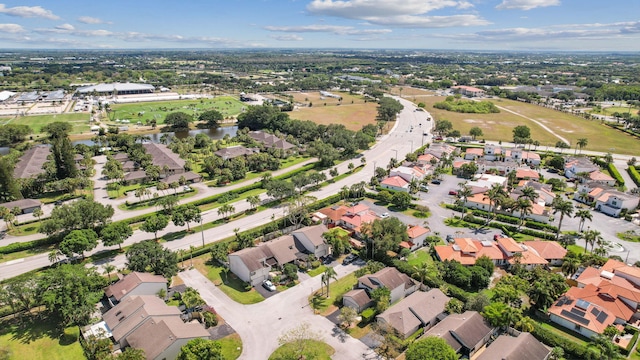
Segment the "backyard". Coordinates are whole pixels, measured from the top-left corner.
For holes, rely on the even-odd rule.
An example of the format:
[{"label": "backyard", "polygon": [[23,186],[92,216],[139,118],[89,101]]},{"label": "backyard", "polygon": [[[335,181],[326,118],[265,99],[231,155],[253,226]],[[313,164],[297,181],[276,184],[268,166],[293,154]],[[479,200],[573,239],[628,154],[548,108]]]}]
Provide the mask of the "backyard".
[{"label": "backyard", "polygon": [[[13,324],[3,323],[0,332],[0,356],[4,359],[33,359],[64,360],[85,359],[81,345],[77,340],[68,344],[67,345],[61,337],[61,332],[54,327],[55,321],[44,321],[41,319],[30,318],[25,320],[20,324]],[[6,351],[8,351],[8,356],[4,357]]]}]

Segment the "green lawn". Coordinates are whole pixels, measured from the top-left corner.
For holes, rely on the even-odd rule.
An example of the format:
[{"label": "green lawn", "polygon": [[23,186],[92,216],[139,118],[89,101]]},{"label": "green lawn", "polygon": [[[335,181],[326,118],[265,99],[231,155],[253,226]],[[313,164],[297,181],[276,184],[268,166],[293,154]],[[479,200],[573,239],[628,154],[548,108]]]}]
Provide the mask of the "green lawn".
[{"label": "green lawn", "polygon": [[223,357],[226,360],[234,360],[238,358],[241,354],[242,350],[242,342],[238,334],[232,334],[216,341],[220,343]]},{"label": "green lawn", "polygon": [[30,126],[34,134],[40,134],[42,127],[50,123],[58,121],[65,122],[69,122],[74,126],[70,134],[78,134],[90,131],[89,118],[89,114],[77,113],[67,113],[63,114],[45,115],[25,116],[17,118],[7,119],[7,118],[0,120],[0,124],[15,123]]},{"label": "green lawn", "polygon": [[134,122],[140,121],[144,123],[147,120],[156,119],[158,124],[164,124],[164,120],[167,114],[174,112],[184,112],[191,115],[197,114],[209,110],[216,110],[221,112],[225,118],[240,114],[246,105],[234,97],[227,97],[223,96],[212,99],[184,100],[149,102],[134,103],[132,104],[117,104],[111,106],[111,112],[108,118],[119,119],[128,119]]},{"label": "green lawn", "polygon": [[[330,291],[330,298],[324,298],[322,309],[324,309],[323,316],[327,315],[334,309],[332,305],[334,305],[338,300],[342,298],[343,294],[353,289],[353,288],[357,283],[357,279],[356,274],[352,273],[336,281],[331,282],[329,287]],[[310,296],[309,298],[310,302],[313,296]]]},{"label": "green lawn", "polygon": [[6,359],[31,359],[66,360],[85,359],[80,343],[77,341],[70,344],[61,344],[61,333],[55,329],[53,321],[33,321],[25,320],[22,324],[16,325],[2,324],[0,332],[0,350],[9,350],[10,354]]},{"label": "green lawn", "polygon": [[588,346],[588,341],[584,338],[572,333],[565,329],[558,326],[552,323],[548,323],[537,321],[539,325],[548,330],[573,342],[578,344],[582,346]]},{"label": "green lawn", "polygon": [[214,284],[220,288],[223,292],[233,300],[242,304],[252,304],[260,302],[264,300],[264,297],[254,289],[252,288],[248,290],[246,288],[247,284],[237,278],[237,276],[229,271],[229,272],[225,274],[222,267],[214,267],[205,262],[210,258],[210,254],[206,254],[193,259],[194,266]]},{"label": "green lawn", "polygon": [[[125,203],[118,205],[118,208],[122,210],[130,211],[144,209],[154,207],[157,199],[153,199],[149,201],[144,201],[144,199],[148,199],[148,195],[144,198],[141,198],[142,202],[140,202],[129,205]],[[194,196],[198,193],[198,189],[192,188],[192,191],[179,193],[175,194],[178,198],[180,200]],[[157,200],[158,200],[166,196],[175,195],[169,190],[167,193],[167,195],[158,197]]]},{"label": "green lawn", "polygon": [[318,275],[323,273],[326,269],[326,265],[322,265],[314,269],[309,270],[307,273],[309,276],[314,277]]},{"label": "green lawn", "polygon": [[278,348],[269,358],[269,360],[281,360],[299,358],[321,360],[330,360],[335,351],[331,346],[321,341],[308,339],[309,340],[304,340],[304,348],[302,352],[302,356],[297,357],[297,352],[300,348],[301,345],[296,343],[288,343]]}]

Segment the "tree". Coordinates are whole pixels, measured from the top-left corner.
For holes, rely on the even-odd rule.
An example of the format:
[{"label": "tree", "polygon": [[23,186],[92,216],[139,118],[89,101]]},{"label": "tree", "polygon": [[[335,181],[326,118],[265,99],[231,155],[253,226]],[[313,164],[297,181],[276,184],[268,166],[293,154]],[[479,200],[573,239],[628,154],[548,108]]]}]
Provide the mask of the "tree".
[{"label": "tree", "polygon": [[527,215],[531,214],[533,207],[532,201],[527,198],[523,197],[522,198],[518,198],[515,205],[515,209],[520,213],[520,220],[519,229],[524,223],[524,219],[525,219]]},{"label": "tree", "polygon": [[63,241],[60,243],[59,248],[64,255],[68,257],[73,257],[74,254],[78,254],[85,258],[84,252],[94,249],[98,243],[98,237],[94,230],[88,229],[83,230],[74,230],[64,237]]},{"label": "tree", "polygon": [[487,192],[485,197],[489,200],[489,211],[492,216],[487,220],[487,225],[491,220],[501,199],[507,196],[506,192],[503,187],[499,184],[493,184],[491,188]]},{"label": "tree", "polygon": [[518,330],[525,332],[533,332],[535,323],[534,320],[527,316],[524,316],[515,323],[515,328]]},{"label": "tree", "polygon": [[412,197],[407,193],[405,192],[395,192],[392,197],[391,199],[391,203],[400,210],[406,210],[411,204]]},{"label": "tree", "polygon": [[612,164],[613,162],[613,157],[611,153],[607,153],[604,157],[604,160],[607,165]]},{"label": "tree", "polygon": [[178,259],[177,254],[166,248],[154,241],[150,240],[140,242],[136,243],[129,247],[126,252],[127,264],[127,268],[132,271],[145,272],[152,272],[158,275],[162,275],[168,279],[178,273]]},{"label": "tree", "polygon": [[100,235],[103,245],[108,246],[118,245],[120,250],[122,250],[122,243],[133,234],[132,228],[123,222],[114,222],[116,223],[111,223],[106,226],[101,230]]},{"label": "tree", "polygon": [[327,267],[322,275],[321,280],[321,284],[325,286],[326,288],[326,297],[329,298],[330,296],[330,283],[331,279],[337,280],[337,274],[333,268],[331,267]]},{"label": "tree", "polygon": [[[573,275],[579,268],[581,264],[581,260],[576,257],[568,257],[566,256],[563,260],[561,267],[562,272],[568,277],[569,276]],[[585,247],[586,249],[586,244]]]},{"label": "tree", "polygon": [[585,254],[587,245],[591,245],[591,250],[593,253],[593,249],[596,243],[598,243],[599,244],[603,242],[603,237],[602,237],[600,232],[596,230],[588,230],[584,233],[585,247]]},{"label": "tree", "polygon": [[87,324],[95,310],[95,305],[103,295],[102,289],[106,284],[105,279],[96,272],[95,268],[86,268],[81,265],[76,265],[64,264],[45,271],[38,281],[38,286],[42,293],[42,301],[48,311],[56,315],[62,321],[64,325],[74,324],[83,325]]},{"label": "tree", "polygon": [[520,125],[518,126],[517,126],[512,130],[513,134],[513,142],[517,144],[525,144],[531,136],[531,132],[529,127],[524,125]]},{"label": "tree", "polygon": [[592,221],[592,214],[590,210],[588,209],[578,209],[575,214],[573,218],[580,218],[579,228],[578,231],[582,233],[584,226],[586,220]]},{"label": "tree", "polygon": [[580,150],[581,153],[582,151],[582,149],[587,146],[588,142],[588,139],[584,138],[579,138],[576,144],[576,152],[579,146]]},{"label": "tree", "polygon": [[145,232],[154,233],[154,238],[157,242],[157,233],[162,230],[168,225],[169,219],[167,216],[161,214],[157,215],[153,214],[151,216],[147,217],[143,223],[140,227],[140,231],[141,230]]},{"label": "tree", "polygon": [[612,342],[610,338],[602,334],[599,334],[591,338],[592,342],[588,346],[594,347],[599,350],[602,359],[610,360],[625,359],[620,353],[620,347]]},{"label": "tree", "polygon": [[95,201],[87,199],[81,199],[74,202],[58,206],[54,208],[49,219],[43,222],[39,231],[44,234],[51,235],[61,231],[67,232],[72,230],[89,229],[107,224],[113,215],[114,209],[109,205],[104,205]]},{"label": "tree", "polygon": [[441,136],[445,135],[447,133],[453,129],[453,126],[451,122],[447,120],[441,119],[443,120],[436,120],[434,128],[434,132]]},{"label": "tree", "polygon": [[286,348],[292,353],[282,357],[285,359],[297,359],[306,358],[310,359],[315,358],[320,354],[308,354],[312,350],[311,345],[311,340],[321,341],[321,334],[312,331],[310,325],[304,321],[303,323],[285,332],[277,339],[280,346],[291,344]]},{"label": "tree", "polygon": [[260,205],[261,201],[258,195],[250,195],[252,196],[248,196],[246,200],[250,205],[251,207],[251,211],[255,211],[259,205]]},{"label": "tree", "polygon": [[473,137],[473,140],[476,140],[476,138],[483,135],[483,132],[481,128],[477,127],[473,127],[469,130],[469,134]]},{"label": "tree", "polygon": [[41,218],[44,214],[41,208],[37,207],[39,208],[34,209],[32,215],[38,219],[38,221],[41,221]]},{"label": "tree", "polygon": [[198,121],[205,122],[206,126],[210,128],[216,128],[218,127],[220,122],[224,120],[224,118],[223,114],[216,110],[209,110],[200,114],[199,118],[198,116]]},{"label": "tree", "polygon": [[20,187],[18,183],[15,179],[13,173],[14,173],[14,169],[12,165],[6,156],[2,156],[4,157],[0,157],[0,198],[2,202],[7,202],[19,199],[23,197],[20,191]]},{"label": "tree", "polygon": [[230,215],[235,211],[235,207],[233,205],[229,204],[224,204],[218,208],[218,214],[222,216],[223,218],[227,218]]},{"label": "tree", "polygon": [[457,314],[462,313],[462,312],[464,308],[464,304],[463,302],[457,299],[453,298],[446,304],[445,309],[445,311],[450,314],[459,313]]},{"label": "tree", "polygon": [[222,353],[220,342],[201,338],[197,338],[189,341],[182,347],[176,360],[223,360],[225,359]]},{"label": "tree", "polygon": [[68,137],[68,134],[72,128],[71,124],[67,122],[53,122],[43,127],[41,131],[49,133],[49,140],[52,145],[51,151],[56,171],[56,178],[60,180],[68,178],[74,178],[77,174],[77,170],[74,158],[75,152],[73,147]]},{"label": "tree", "polygon": [[389,289],[383,286],[381,286],[371,291],[370,297],[375,303],[377,313],[382,313],[389,307],[391,300],[391,293]]},{"label": "tree", "polygon": [[379,100],[377,109],[378,113],[377,120],[386,121],[392,121],[396,119],[396,115],[400,113],[404,107],[400,102],[392,98],[388,97],[383,97]]},{"label": "tree", "polygon": [[389,217],[389,218],[378,220],[374,220],[370,225],[370,230],[365,230],[364,227],[361,231],[368,239],[372,248],[372,258],[384,258],[388,251],[396,251],[401,241],[406,241],[408,237],[405,224],[395,217]]},{"label": "tree", "polygon": [[483,308],[485,309],[482,314],[492,326],[499,327],[505,327],[505,328],[518,321],[521,313],[522,312],[518,309],[511,307],[504,303],[500,302],[495,302]]},{"label": "tree", "polygon": [[346,306],[344,306],[340,311],[340,315],[338,316],[338,320],[342,323],[346,324],[346,327],[349,328],[356,320],[358,315],[356,310],[350,307]]},{"label": "tree", "polygon": [[134,348],[128,347],[117,357],[117,360],[145,360],[146,356],[143,350]]},{"label": "tree", "polygon": [[189,125],[193,120],[192,116],[187,114],[183,112],[172,112],[174,113],[167,114],[165,118],[165,124],[170,125],[175,129],[184,129],[189,128]]},{"label": "tree", "polygon": [[560,213],[560,217],[557,231],[556,236],[556,240],[558,240],[560,234],[562,222],[565,216],[571,216],[574,210],[573,205],[570,200],[564,200],[560,197],[556,197],[552,203],[552,207],[555,213],[553,214]]},{"label": "tree", "polygon": [[175,208],[172,214],[172,220],[175,226],[182,226],[187,225],[187,231],[190,231],[190,222],[199,222],[201,218],[201,213],[200,209],[196,206],[192,204],[184,205]]},{"label": "tree", "polygon": [[434,336],[430,336],[423,339],[418,340],[412,343],[407,349],[405,359],[408,360],[423,360],[427,359],[438,360],[457,360],[458,356],[455,350],[443,339]]},{"label": "tree", "polygon": [[462,211],[461,218],[464,219],[466,212],[466,204],[469,197],[473,195],[472,189],[468,186],[463,183],[461,183],[458,191],[456,196],[457,196],[459,203],[462,208]]}]

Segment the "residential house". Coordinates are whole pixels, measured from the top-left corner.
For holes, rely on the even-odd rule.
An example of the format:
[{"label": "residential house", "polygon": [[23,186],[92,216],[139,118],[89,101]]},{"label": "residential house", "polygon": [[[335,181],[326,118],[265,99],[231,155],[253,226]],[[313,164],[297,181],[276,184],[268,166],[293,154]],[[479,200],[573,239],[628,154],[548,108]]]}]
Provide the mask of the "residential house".
[{"label": "residential house", "polygon": [[15,208],[17,208],[20,210],[20,214],[24,214],[33,213],[36,209],[40,209],[42,205],[41,201],[34,199],[22,199],[0,204],[0,207],[3,207],[11,211]]},{"label": "residential house", "polygon": [[427,155],[431,155],[440,160],[445,156],[449,156],[453,154],[457,149],[456,147],[445,143],[431,143],[427,149],[425,149],[424,154]]},{"label": "residential house", "polygon": [[113,154],[113,159],[120,162],[124,162],[130,159],[128,154],[124,152],[121,152],[114,155]]},{"label": "residential house", "polygon": [[395,330],[400,337],[406,339],[421,328],[428,329],[435,325],[439,317],[444,315],[446,305],[452,299],[447,296],[437,287],[426,292],[416,291],[392,306],[376,317],[378,325],[382,328],[387,326]]},{"label": "residential house", "polygon": [[590,173],[599,170],[599,167],[591,162],[591,160],[586,157],[575,157],[566,159],[564,167],[566,177],[571,179],[572,178],[578,178],[578,174],[585,173]]},{"label": "residential house", "polygon": [[566,292],[563,296],[548,309],[550,320],[570,330],[590,338],[596,335],[603,333],[607,326],[617,324],[623,324],[632,317],[635,311],[617,298],[613,298],[609,297],[610,294],[600,294],[596,286],[589,284],[583,288],[573,287]]},{"label": "residential house", "polygon": [[610,190],[614,190],[614,188],[595,182],[587,182],[585,183],[577,183],[577,188],[573,198],[577,201],[589,204],[595,202],[596,199],[606,191]]},{"label": "residential house", "polygon": [[162,276],[149,273],[135,272],[135,271],[126,275],[121,279],[115,283],[105,288],[105,293],[109,303],[113,306],[130,296],[137,295],[155,295],[162,291],[167,292],[167,280]]},{"label": "residential house", "polygon": [[[552,215],[550,211],[546,208],[544,203],[542,201],[538,202],[531,202],[530,200],[532,206],[529,213],[524,216],[525,219],[530,219],[538,222],[547,223],[549,222]],[[514,190],[509,195],[512,199],[516,200],[522,196],[519,190]],[[515,210],[509,214],[511,215],[520,218],[522,213],[518,210]]]},{"label": "residential house", "polygon": [[170,317],[176,318],[180,320],[181,311],[175,306],[169,306],[161,299],[155,295],[138,295],[128,297],[105,313],[103,315],[103,321],[105,322],[113,340],[123,348],[129,345],[127,337],[135,330],[153,317],[159,318]]},{"label": "residential house", "polygon": [[475,175],[472,181],[467,182],[467,186],[472,186],[476,187],[489,189],[495,184],[505,187],[507,184],[508,178],[501,176],[489,174],[479,174]]},{"label": "residential house", "polygon": [[153,317],[148,321],[144,322],[141,326],[131,333],[127,338],[129,345],[134,348],[142,349],[145,354],[146,359],[161,360],[172,360],[177,358],[182,347],[191,340],[199,338],[208,339],[210,335],[208,331],[198,323],[185,323],[178,317]]},{"label": "residential house", "polygon": [[398,176],[402,178],[409,183],[414,180],[418,181],[422,181],[425,176],[425,172],[416,166],[412,167],[406,166],[400,166],[390,170],[389,177],[393,178],[394,177]]},{"label": "residential house", "polygon": [[348,208],[346,212],[342,217],[340,221],[340,225],[347,230],[352,231],[358,236],[362,235],[361,234],[361,229],[362,225],[370,223],[379,218],[377,214],[369,209],[366,205],[358,204],[358,205]]},{"label": "residential house", "polygon": [[481,174],[488,173],[494,171],[502,175],[507,174],[513,171],[518,168],[519,164],[516,162],[509,160],[502,161],[496,160],[492,160],[480,159],[475,162],[478,168],[477,174]]},{"label": "residential house", "polygon": [[274,135],[261,131],[252,131],[248,133],[251,138],[257,142],[261,143],[267,148],[272,148],[284,150],[289,150],[295,148],[295,145],[291,144],[285,140],[281,139]]},{"label": "residential house", "polygon": [[480,97],[484,95],[485,91],[476,87],[460,85],[458,86],[453,86],[452,89],[456,92],[466,96],[473,97]]},{"label": "residential house", "polygon": [[166,184],[170,184],[176,182],[180,183],[181,178],[186,183],[194,183],[202,181],[202,175],[191,171],[189,171],[182,173],[177,173],[169,175],[160,180]]},{"label": "residential house", "polygon": [[638,196],[624,193],[616,190],[606,190],[596,198],[595,209],[610,216],[618,217],[623,209],[632,210],[638,207],[640,199]]},{"label": "residential house", "polygon": [[522,151],[521,160],[523,162],[531,166],[539,166],[541,162],[541,158],[540,155],[534,152],[528,151]]},{"label": "residential house", "polygon": [[410,225],[407,230],[408,237],[409,237],[408,241],[404,241],[400,243],[400,247],[406,248],[414,251],[424,246],[425,244],[425,240],[427,237],[430,230],[421,226],[417,225],[412,226]]},{"label": "residential house", "polygon": [[250,149],[245,147],[241,145],[232,146],[221,149],[215,152],[214,154],[220,157],[224,160],[232,159],[238,157],[251,155],[256,153],[259,151],[256,149]]},{"label": "residential house", "polygon": [[335,226],[339,225],[341,218],[347,213],[348,207],[341,205],[334,205],[334,206],[323,208],[317,212],[325,216],[321,218],[324,218],[323,222],[329,228],[335,227]]},{"label": "residential house", "polygon": [[537,200],[540,203],[544,202],[544,205],[550,206],[557,195],[552,191],[552,186],[547,184],[543,184],[537,181],[529,180],[520,180],[516,189],[516,193],[521,194],[521,191],[517,191],[525,187],[532,187],[535,191],[538,196]]},{"label": "residential house", "polygon": [[124,179],[123,180],[128,184],[141,183],[147,180],[149,178],[144,170],[135,170],[137,171],[132,171],[124,175]]},{"label": "residential house", "polygon": [[460,355],[470,358],[489,341],[495,330],[488,323],[481,314],[475,311],[467,311],[461,314],[450,314],[433,327],[427,331],[422,337],[436,336],[444,340]]},{"label": "residential house", "polygon": [[309,254],[321,254],[329,251],[328,246],[320,236],[328,229],[323,225],[318,225],[300,229],[290,235],[285,235],[272,240],[260,243],[258,246],[246,248],[235,252],[228,255],[229,265],[231,271],[242,280],[254,286],[269,278],[269,272],[273,269],[281,269],[286,263],[291,263],[297,260],[305,260]]},{"label": "residential house", "polygon": [[387,178],[380,182],[380,187],[394,191],[406,192],[408,193],[410,189],[410,183],[400,176],[392,176]]},{"label": "residential house", "polygon": [[359,313],[369,307],[373,305],[373,302],[366,290],[357,288],[359,289],[353,289],[349,291],[343,295],[343,305],[351,308],[355,310]]},{"label": "residential house", "polygon": [[169,174],[184,173],[185,171],[184,167],[185,163],[185,160],[180,158],[178,154],[175,153],[164,144],[154,143],[145,143],[143,146],[146,152],[151,155],[153,164],[159,166],[162,170],[161,175],[168,176]]},{"label": "residential house", "polygon": [[500,160],[500,161],[504,159],[503,151],[502,147],[497,145],[491,144],[485,144],[484,151],[484,159],[490,161]]},{"label": "residential house", "polygon": [[498,246],[505,255],[509,264],[513,265],[519,263],[529,270],[536,266],[544,266],[548,264],[548,261],[543,258],[533,249],[531,249],[525,245],[516,242],[513,238],[505,237],[499,237],[496,241]]},{"label": "residential house", "polygon": [[533,180],[538,181],[540,177],[540,174],[535,170],[534,170],[527,168],[518,168],[514,171],[516,171],[516,179],[519,180]]},{"label": "residential house", "polygon": [[539,341],[531,334],[527,332],[523,332],[515,337],[508,335],[501,335],[486,348],[475,360],[494,360],[498,359],[511,360],[547,360],[551,353],[551,349],[546,346]]},{"label": "residential house", "polygon": [[41,174],[45,173],[43,166],[47,161],[48,156],[51,154],[51,150],[49,146],[45,145],[37,145],[24,152],[24,153],[19,159],[14,168],[14,179],[21,179],[34,178]]},{"label": "residential house", "polygon": [[588,181],[594,182],[610,186],[615,186],[616,182],[616,180],[612,177],[604,173],[599,170],[595,170],[597,171],[590,172],[588,176]]},{"label": "residential house", "polygon": [[140,164],[136,163],[138,162],[133,161],[126,159],[128,160],[123,161],[122,164],[122,168],[124,172],[131,172],[136,171],[140,169]]},{"label": "residential house", "polygon": [[449,260],[450,261],[458,261],[463,265],[470,266],[475,265],[476,259],[482,256],[486,256],[491,259],[496,266],[502,266],[508,264],[507,259],[503,253],[494,241],[485,240],[481,241],[476,239],[466,238],[455,238],[452,243],[445,245],[436,245],[434,248],[437,258],[441,261]]},{"label": "residential house", "polygon": [[392,267],[386,267],[373,274],[368,274],[358,278],[357,288],[366,290],[370,295],[370,292],[380,287],[385,287],[391,291],[390,303],[393,303],[416,291],[417,287],[416,282],[405,274]]},{"label": "residential house", "polygon": [[619,261],[613,259],[609,259],[602,267],[603,270],[608,271],[631,282],[636,286],[640,287],[640,268],[635,266],[631,266]]},{"label": "residential house", "polygon": [[465,152],[464,160],[471,160],[475,161],[483,157],[484,155],[484,149],[480,148],[467,148]]},{"label": "residential house", "polygon": [[423,154],[418,156],[417,159],[417,164],[424,166],[425,165],[433,165],[437,164],[440,160],[440,159],[432,154],[428,153],[429,154]]},{"label": "residential house", "polygon": [[305,248],[317,258],[326,256],[330,254],[330,246],[323,237],[323,234],[328,231],[328,228],[323,224],[305,227],[293,232],[292,234],[296,240],[300,241]]},{"label": "residential house", "polygon": [[567,250],[561,246],[558,242],[554,241],[547,241],[536,240],[532,241],[525,241],[521,244],[530,251],[535,251],[540,257],[548,262],[552,266],[558,266],[562,265],[565,256],[567,252]]}]

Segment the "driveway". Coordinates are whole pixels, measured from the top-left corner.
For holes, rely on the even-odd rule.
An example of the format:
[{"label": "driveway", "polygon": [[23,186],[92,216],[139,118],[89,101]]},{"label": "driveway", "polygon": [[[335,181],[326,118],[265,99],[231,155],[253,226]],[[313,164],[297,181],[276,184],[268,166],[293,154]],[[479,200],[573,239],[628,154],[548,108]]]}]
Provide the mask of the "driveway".
[{"label": "driveway", "polygon": [[[239,359],[255,360],[268,359],[269,355],[278,347],[278,338],[288,331],[304,323],[309,324],[311,331],[318,333],[321,340],[327,343],[335,349],[335,353],[332,358],[349,360],[362,358],[363,354],[371,352],[369,348],[362,342],[349,336],[333,336],[335,324],[323,316],[313,314],[308,302],[308,298],[312,293],[320,288],[320,276],[303,281],[296,286],[275,295],[259,303],[250,305],[242,305],[235,302],[228,297],[204,276],[196,270],[189,270],[179,274],[185,284],[198,290],[205,301],[214,308],[241,337],[243,344],[243,350]],[[339,278],[351,273],[357,269],[356,265],[343,266],[339,265],[335,267]]]}]

